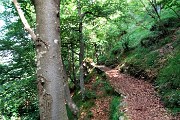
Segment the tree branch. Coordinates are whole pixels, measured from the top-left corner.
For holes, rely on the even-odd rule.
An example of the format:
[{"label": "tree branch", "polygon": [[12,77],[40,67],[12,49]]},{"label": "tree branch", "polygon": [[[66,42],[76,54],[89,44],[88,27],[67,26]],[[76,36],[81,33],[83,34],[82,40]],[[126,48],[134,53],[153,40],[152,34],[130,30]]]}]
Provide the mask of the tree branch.
[{"label": "tree branch", "polygon": [[161,19],[156,7],[156,0],[154,0],[154,4],[153,1],[149,0],[148,0],[153,8],[159,20],[161,20]]},{"label": "tree branch", "polygon": [[147,12],[148,16],[149,15],[154,19],[156,19],[154,15],[152,14],[151,13],[147,8],[143,2],[144,1],[140,0],[141,3]]},{"label": "tree branch", "polygon": [[12,0],[12,1],[14,4],[17,10],[19,16],[24,26],[24,29],[28,31],[31,36],[32,40],[35,41],[36,41],[36,36],[34,32],[31,28],[27,21],[27,20],[24,15],[23,12],[20,7],[19,2],[18,4],[17,0]]}]

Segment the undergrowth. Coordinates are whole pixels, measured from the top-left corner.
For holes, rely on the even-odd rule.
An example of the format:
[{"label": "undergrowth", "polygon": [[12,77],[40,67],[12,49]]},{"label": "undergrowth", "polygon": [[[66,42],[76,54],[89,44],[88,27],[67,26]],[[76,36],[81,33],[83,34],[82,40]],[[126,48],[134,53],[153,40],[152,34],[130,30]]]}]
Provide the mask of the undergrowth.
[{"label": "undergrowth", "polygon": [[180,112],[180,68],[180,53],[178,52],[171,56],[169,56],[169,59],[165,66],[160,71],[156,81],[156,85],[158,90],[165,105],[175,114],[179,112]]},{"label": "undergrowth", "polygon": [[110,118],[108,119],[113,120],[118,120],[119,119],[120,111],[119,112],[120,104],[120,97],[116,96],[114,97],[113,97],[111,102],[110,105]]},{"label": "undergrowth", "polygon": [[[91,85],[91,87],[86,88],[85,95],[85,99],[83,100],[81,99],[81,95],[77,90],[74,94],[73,99],[76,103],[80,110],[80,112],[78,116],[77,117],[73,115],[68,107],[67,108],[67,109],[69,120],[74,120],[78,119],[83,116],[84,114],[83,119],[88,120],[92,119],[93,115],[92,111],[91,110],[92,107],[95,106],[95,100],[101,99],[102,98],[107,99],[105,98],[111,96],[112,98],[111,102],[109,103],[110,111],[109,116],[111,117],[108,119],[113,120],[117,120],[119,119],[120,115],[124,115],[119,112],[120,102],[121,102],[120,95],[116,92],[114,90],[110,84],[107,80],[105,73],[101,72],[98,71],[100,70],[95,69],[91,71],[91,73],[86,76],[86,78],[85,82],[88,86]],[[91,80],[96,79],[93,81]],[[96,93],[99,92],[99,94]]]},{"label": "undergrowth", "polygon": [[[161,22],[154,22],[148,31],[144,32],[147,33],[143,35],[133,44],[134,39],[138,37],[130,37],[125,40],[129,40],[128,44],[129,50],[124,50],[123,43],[123,38],[120,42],[120,44],[116,44],[109,52],[109,55],[105,56],[101,56],[100,62],[105,64],[107,66],[117,67],[120,71],[141,79],[147,80],[153,84],[159,93],[161,99],[166,107],[174,114],[180,113],[180,45],[179,47],[180,41],[180,31],[179,27],[180,27],[179,19],[175,17],[169,17],[162,19]],[[131,31],[125,35],[131,34]]]}]

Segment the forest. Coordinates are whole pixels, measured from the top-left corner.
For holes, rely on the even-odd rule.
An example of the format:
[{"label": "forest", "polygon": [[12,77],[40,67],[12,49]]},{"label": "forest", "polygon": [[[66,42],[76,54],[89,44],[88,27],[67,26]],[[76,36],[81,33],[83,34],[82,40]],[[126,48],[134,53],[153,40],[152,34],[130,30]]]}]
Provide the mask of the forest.
[{"label": "forest", "polygon": [[180,0],[1,0],[0,3],[0,119],[3,120],[180,120]]}]

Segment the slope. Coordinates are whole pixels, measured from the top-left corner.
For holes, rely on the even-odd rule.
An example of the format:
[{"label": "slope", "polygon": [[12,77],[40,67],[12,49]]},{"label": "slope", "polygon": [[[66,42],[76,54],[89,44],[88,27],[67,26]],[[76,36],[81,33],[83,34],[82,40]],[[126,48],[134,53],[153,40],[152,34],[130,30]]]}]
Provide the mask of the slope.
[{"label": "slope", "polygon": [[127,115],[129,120],[176,120],[180,119],[180,118],[176,117],[174,117],[167,112],[159,98],[156,91],[155,92],[154,88],[149,82],[134,78],[124,74],[120,73],[119,72],[118,70],[114,69],[110,69],[103,66],[95,66],[97,67],[106,73],[112,86],[114,87],[117,92],[124,95],[124,99],[123,100],[125,104],[124,105],[124,109],[121,109],[121,111],[123,110]]}]

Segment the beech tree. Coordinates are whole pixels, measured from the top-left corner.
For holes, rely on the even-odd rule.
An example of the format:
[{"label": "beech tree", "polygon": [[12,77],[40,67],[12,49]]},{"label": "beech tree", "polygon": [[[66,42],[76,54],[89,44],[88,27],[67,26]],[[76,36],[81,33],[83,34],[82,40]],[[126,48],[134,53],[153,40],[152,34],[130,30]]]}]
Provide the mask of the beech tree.
[{"label": "beech tree", "polygon": [[33,32],[24,16],[22,11],[17,1],[18,0],[12,0],[15,5],[19,15],[23,23],[26,30],[30,33],[31,37],[34,42],[36,46],[37,70],[37,82],[39,98],[40,118],[42,120],[68,120],[64,101],[64,87],[63,68],[62,59],[61,61],[60,42],[59,23],[60,23],[59,19],[60,1],[61,0],[32,0],[33,3],[35,7],[36,13],[36,24],[37,30],[36,34]]}]

